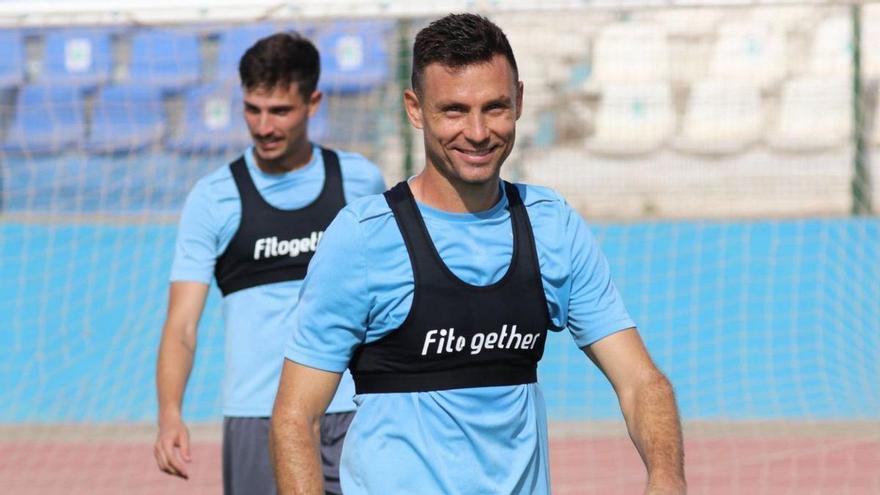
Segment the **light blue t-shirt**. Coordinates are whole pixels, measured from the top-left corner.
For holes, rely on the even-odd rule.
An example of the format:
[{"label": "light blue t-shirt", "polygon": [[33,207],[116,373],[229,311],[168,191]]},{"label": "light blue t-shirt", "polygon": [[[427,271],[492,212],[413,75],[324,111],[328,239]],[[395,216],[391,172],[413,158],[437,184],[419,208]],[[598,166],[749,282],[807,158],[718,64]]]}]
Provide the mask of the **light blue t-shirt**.
[{"label": "light blue t-shirt", "polygon": [[[270,417],[280,376],[285,344],[290,337],[290,327],[282,324],[282,317],[296,304],[302,281],[285,281],[237,291],[223,298],[223,309],[225,332],[225,368],[223,388],[223,416],[252,417]],[[216,261],[225,250],[239,226],[241,215],[240,196],[227,164],[197,182],[187,198],[181,216],[170,281],[191,281],[211,284]],[[305,167],[283,174],[267,174],[256,166],[251,147],[244,154],[247,168],[259,192],[272,206],[282,209],[300,209],[317,199],[324,183],[324,167],[320,148],[313,146],[312,159]],[[345,199],[349,202],[366,195],[380,193],[385,190],[384,180],[377,167],[357,153],[338,152],[342,174]],[[354,386],[350,376],[345,376],[328,412],[353,411]]]},{"label": "light blue t-shirt", "polygon": [[[451,494],[532,494],[549,492],[547,420],[543,397],[537,384],[421,392],[356,395],[358,411],[347,435],[341,461],[342,489],[347,495],[388,493]],[[411,308],[414,284],[411,264],[397,224],[382,195],[359,199],[343,209],[327,230],[309,268],[298,307],[291,311],[287,324],[294,330],[285,352],[288,359],[310,367],[335,372],[345,371],[354,350],[361,344],[372,342],[399,328]],[[568,329],[577,346],[583,347],[613,333],[634,326],[611,279],[608,264],[585,222],[559,195],[544,187],[517,185],[533,226],[543,285],[554,330]],[[498,281],[507,270],[513,252],[512,231],[507,200],[503,195],[496,205],[485,212],[453,214],[418,204],[431,238],[447,266],[466,283],[485,286]]]}]

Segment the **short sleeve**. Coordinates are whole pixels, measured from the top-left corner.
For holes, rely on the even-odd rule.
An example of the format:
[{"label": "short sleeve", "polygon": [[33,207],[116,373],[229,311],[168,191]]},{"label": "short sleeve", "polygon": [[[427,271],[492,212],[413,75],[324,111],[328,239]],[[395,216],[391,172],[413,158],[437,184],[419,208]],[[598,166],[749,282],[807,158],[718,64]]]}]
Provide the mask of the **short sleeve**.
[{"label": "short sleeve", "polygon": [[366,289],[367,266],[363,250],[365,242],[361,227],[354,214],[347,210],[342,210],[327,229],[322,237],[319,247],[311,261],[301,291],[298,305],[286,316],[283,325],[291,330],[292,336],[286,348],[285,355],[288,359],[306,366],[332,372],[341,372],[346,369],[354,349],[364,341],[369,309],[369,296]]},{"label": "short sleeve", "polygon": [[215,216],[216,208],[210,198],[204,182],[200,182],[195,186],[186,199],[180,218],[170,279],[174,281],[192,281],[210,284],[213,276],[214,267],[218,256],[218,234],[220,227]]},{"label": "short sleeve", "polygon": [[579,214],[566,205],[568,216],[566,231],[571,247],[572,264],[571,269],[571,287],[567,325],[577,345],[583,347],[591,344],[610,334],[635,326],[624,305],[621,297],[612,280],[608,263],[591,231]]}]

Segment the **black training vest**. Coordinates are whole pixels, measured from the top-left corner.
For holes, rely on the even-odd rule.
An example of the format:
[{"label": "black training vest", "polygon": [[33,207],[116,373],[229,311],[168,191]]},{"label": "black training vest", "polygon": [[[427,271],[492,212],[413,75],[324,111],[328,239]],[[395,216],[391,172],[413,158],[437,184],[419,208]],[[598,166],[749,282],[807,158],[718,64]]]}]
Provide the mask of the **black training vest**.
[{"label": "black training vest", "polygon": [[405,242],[414,273],[414,292],[410,313],[400,327],[377,341],[362,345],[356,350],[350,365],[358,394],[377,393],[414,392],[533,383],[537,381],[536,366],[542,356],[550,320],[532,230],[526,209],[515,186],[504,181],[513,229],[513,254],[507,273],[496,283],[486,286],[473,286],[457,278],[444,263],[432,241],[407,183],[403,181],[384,194]]},{"label": "black training vest", "polygon": [[315,201],[303,208],[294,210],[282,210],[270,205],[258,191],[248,171],[245,159],[241,157],[229,166],[241,199],[241,218],[238,229],[216,264],[214,274],[223,297],[243,289],[277,282],[303,279],[309,262],[325,229],[345,204],[341,173],[338,156],[334,151],[321,148],[325,174],[324,187]]}]

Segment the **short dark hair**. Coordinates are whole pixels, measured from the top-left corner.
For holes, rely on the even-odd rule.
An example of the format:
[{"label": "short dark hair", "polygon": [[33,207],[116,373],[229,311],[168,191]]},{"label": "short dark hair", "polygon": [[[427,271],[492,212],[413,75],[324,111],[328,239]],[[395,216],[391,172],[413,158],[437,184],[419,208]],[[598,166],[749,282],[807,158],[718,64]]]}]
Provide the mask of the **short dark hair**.
[{"label": "short dark hair", "polygon": [[320,74],[320,56],[318,50],[311,41],[296,32],[280,32],[261,39],[248,49],[240,59],[239,72],[242,86],[247,90],[262,88],[269,89],[279,86],[287,87],[293,83],[297,83],[300,94],[307,100],[316,89]]},{"label": "short dark hair", "polygon": [[488,62],[496,55],[503,55],[510,64],[515,81],[518,80],[518,70],[512,49],[503,31],[495,24],[483,16],[468,13],[464,14],[451,14],[432,22],[418,33],[414,43],[411,82],[413,89],[419,94],[421,90],[421,80],[425,67],[436,62],[451,68],[460,68],[477,63]]}]

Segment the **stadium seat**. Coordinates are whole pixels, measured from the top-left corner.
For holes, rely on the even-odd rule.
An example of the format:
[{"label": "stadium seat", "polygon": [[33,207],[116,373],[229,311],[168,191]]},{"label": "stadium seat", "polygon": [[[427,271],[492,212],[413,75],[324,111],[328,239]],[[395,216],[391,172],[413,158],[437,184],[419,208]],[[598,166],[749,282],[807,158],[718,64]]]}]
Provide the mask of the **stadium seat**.
[{"label": "stadium seat", "polygon": [[757,84],[763,89],[775,86],[787,75],[786,48],[784,32],[768,24],[756,21],[730,21],[719,26],[718,38],[713,49],[709,65],[709,76],[713,78],[742,81]]},{"label": "stadium seat", "polygon": [[861,49],[863,75],[868,78],[877,80],[880,79],[880,50],[876,47],[880,47],[880,4],[863,5],[862,28],[862,51]]},{"label": "stadium seat", "polygon": [[600,31],[594,47],[592,57],[593,67],[591,76],[586,83],[586,91],[595,91],[605,86],[622,82],[629,84],[647,82],[666,81],[669,76],[669,50],[665,28],[658,24],[642,22],[613,23]]},{"label": "stadium seat", "polygon": [[315,36],[317,46],[322,55],[322,75],[320,81],[320,87],[324,92],[344,94],[366,92],[376,88],[385,83],[390,76],[390,60],[386,50],[388,43],[388,35],[392,32],[393,23],[386,21],[353,21],[349,22],[337,22],[319,30]]},{"label": "stadium seat", "polygon": [[86,148],[90,153],[113,153],[140,150],[153,144],[161,138],[164,130],[163,111],[163,102],[160,89],[152,85],[129,84],[125,85],[106,86],[100,93],[96,102]]},{"label": "stadium seat", "polygon": [[0,32],[0,44],[3,48],[3,55],[0,59],[0,89],[18,86],[24,82],[24,56],[25,54],[22,33],[17,30],[3,29]]},{"label": "stadium seat", "polygon": [[220,152],[230,149],[240,149],[249,145],[250,139],[242,114],[243,103],[239,86],[232,83],[215,83],[189,89],[184,94],[184,116],[181,127],[167,143],[169,149],[187,153],[211,153]]},{"label": "stadium seat", "polygon": [[45,84],[25,85],[20,89],[11,124],[2,148],[9,153],[21,153],[34,154],[57,153],[82,144],[85,138],[84,109],[82,94],[76,86],[57,86]]},{"label": "stadium seat", "polygon": [[195,33],[184,31],[146,29],[133,33],[131,40],[131,50],[128,68],[128,82],[136,84],[153,85],[168,91],[177,91],[196,83],[200,78],[202,65],[199,39]]},{"label": "stadium seat", "polygon": [[847,16],[839,16],[826,19],[819,24],[815,31],[810,52],[809,73],[816,76],[823,76],[832,77],[852,74],[853,67],[852,20]]},{"label": "stadium seat", "polygon": [[240,59],[246,50],[258,40],[279,30],[275,25],[267,23],[232,27],[219,32],[217,58],[217,80],[238,80],[238,67]]},{"label": "stadium seat", "polygon": [[[240,86],[230,81],[225,81],[192,88],[184,94],[184,117],[180,130],[167,140],[166,147],[170,150],[185,153],[206,153],[213,154],[242,150],[251,145],[251,139],[243,114],[243,99]],[[320,142],[327,132],[327,102],[324,101],[318,112],[309,122],[309,138]]]},{"label": "stadium seat", "polygon": [[655,150],[667,140],[674,128],[675,122],[670,84],[666,83],[627,84],[619,83],[603,88],[595,126],[595,134],[587,140],[587,147],[593,152],[616,155],[629,155],[647,153]]},{"label": "stadium seat", "polygon": [[217,32],[217,74],[216,79],[222,81],[231,80],[238,81],[238,63],[245,51],[260,39],[275,33],[285,31],[296,31],[308,37],[313,34],[314,28],[309,25],[282,25],[271,23],[262,23],[231,27]]},{"label": "stadium seat", "polygon": [[724,154],[741,151],[759,139],[762,133],[763,119],[760,90],[756,85],[740,82],[713,79],[698,81],[691,86],[690,92],[681,130],[674,143],[675,147],[681,150],[695,153]]},{"label": "stadium seat", "polygon": [[112,77],[112,56],[110,32],[98,29],[64,29],[49,31],[46,35],[43,67],[40,78],[44,82],[59,85],[75,85],[89,89],[106,82]]},{"label": "stadium seat", "polygon": [[850,78],[843,76],[828,78],[821,78],[813,76],[806,76],[789,80],[783,85],[779,111],[775,125],[767,137],[768,145],[782,151],[813,151],[837,147],[843,144],[852,136],[852,95]]}]

